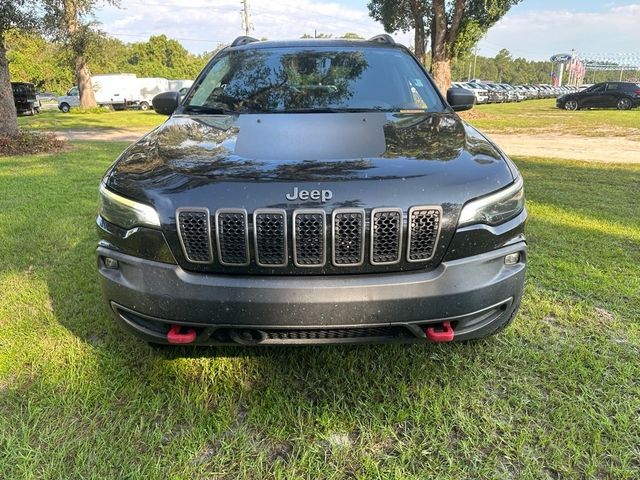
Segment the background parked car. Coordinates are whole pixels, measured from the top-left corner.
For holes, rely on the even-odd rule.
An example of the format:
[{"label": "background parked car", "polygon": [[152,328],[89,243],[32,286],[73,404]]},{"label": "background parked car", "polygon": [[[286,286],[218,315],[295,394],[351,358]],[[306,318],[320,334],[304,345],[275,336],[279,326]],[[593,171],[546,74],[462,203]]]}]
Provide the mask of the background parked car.
[{"label": "background parked car", "polygon": [[584,108],[616,108],[620,110],[628,110],[632,108],[640,106],[640,83],[622,82],[605,82],[598,83],[580,92],[573,92],[559,97],[555,103],[558,108],[569,110],[578,110]]},{"label": "background parked car", "polygon": [[16,112],[19,114],[28,114],[33,115],[40,112],[40,103],[37,97],[35,86],[31,83],[21,82],[11,82],[12,90]]},{"label": "background parked car", "polygon": [[469,90],[473,93],[476,99],[476,104],[481,104],[488,103],[488,91],[484,88],[483,88],[476,84],[471,83],[457,82],[453,82],[452,85],[453,87],[462,88]]}]

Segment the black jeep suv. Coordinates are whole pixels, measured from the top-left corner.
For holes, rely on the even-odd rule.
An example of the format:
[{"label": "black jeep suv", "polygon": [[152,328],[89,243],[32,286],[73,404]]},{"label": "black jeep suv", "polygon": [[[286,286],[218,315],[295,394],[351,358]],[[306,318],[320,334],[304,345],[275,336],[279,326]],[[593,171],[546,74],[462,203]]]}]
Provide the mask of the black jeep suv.
[{"label": "black jeep suv", "polygon": [[513,319],[522,297],[527,249],[523,232],[526,215],[522,178],[513,163],[493,143],[453,112],[473,106],[472,92],[449,92],[449,103],[441,96],[430,77],[409,51],[384,34],[366,41],[314,40],[271,42],[242,37],[213,57],[182,101],[175,91],[154,98],[155,110],[172,115],[165,123],[125,150],[107,172],[100,187],[98,267],[105,297],[118,322],[150,342],[175,344],[252,345],[302,343],[467,340],[497,333]]}]

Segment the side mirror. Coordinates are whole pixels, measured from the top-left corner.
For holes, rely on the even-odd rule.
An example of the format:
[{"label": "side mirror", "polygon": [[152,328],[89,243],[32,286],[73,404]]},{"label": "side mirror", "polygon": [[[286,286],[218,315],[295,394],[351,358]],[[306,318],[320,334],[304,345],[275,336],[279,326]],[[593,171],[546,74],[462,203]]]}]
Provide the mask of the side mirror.
[{"label": "side mirror", "polygon": [[447,92],[447,101],[454,111],[462,111],[472,109],[475,103],[475,95],[469,90],[462,88],[451,87]]},{"label": "side mirror", "polygon": [[165,92],[155,96],[152,100],[152,104],[154,109],[157,113],[167,115],[171,115],[175,111],[179,104],[179,92]]}]

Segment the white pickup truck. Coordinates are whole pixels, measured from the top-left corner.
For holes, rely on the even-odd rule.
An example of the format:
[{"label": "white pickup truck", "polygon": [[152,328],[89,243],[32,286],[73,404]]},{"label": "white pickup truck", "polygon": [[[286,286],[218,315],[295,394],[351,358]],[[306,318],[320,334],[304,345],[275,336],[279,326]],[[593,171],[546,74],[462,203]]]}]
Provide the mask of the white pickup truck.
[{"label": "white pickup truck", "polygon": [[[139,78],[134,74],[109,74],[92,76],[92,83],[97,104],[101,106],[106,106],[118,110],[129,108],[137,108],[143,110],[151,108],[153,97],[160,93],[170,90],[170,84],[174,82],[191,82],[186,80],[179,81],[156,77]],[[58,109],[66,113],[72,108],[80,105],[78,88],[74,86],[66,94],[58,98]]]}]

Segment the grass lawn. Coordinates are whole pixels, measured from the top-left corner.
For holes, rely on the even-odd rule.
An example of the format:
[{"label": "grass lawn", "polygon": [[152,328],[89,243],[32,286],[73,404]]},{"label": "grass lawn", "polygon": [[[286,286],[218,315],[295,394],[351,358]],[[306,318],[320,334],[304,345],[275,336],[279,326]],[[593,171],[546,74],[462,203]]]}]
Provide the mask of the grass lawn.
[{"label": "grass lawn", "polygon": [[520,133],[525,134],[545,133],[568,134],[591,136],[622,136],[640,140],[640,108],[627,111],[621,111],[609,109],[570,111],[560,110],[555,107],[555,99],[525,101],[518,103],[479,105],[467,112],[462,112],[461,116],[466,118],[475,126],[488,132]]},{"label": "grass lawn", "polygon": [[133,110],[96,113],[63,113],[57,110],[47,110],[35,116],[18,116],[19,125],[24,128],[43,131],[80,130],[88,130],[99,129],[103,131],[119,129],[144,130],[150,130],[161,124],[168,117],[157,114],[153,111],[139,111]]},{"label": "grass lawn", "polygon": [[412,479],[515,478],[638,478],[640,474],[640,321],[640,210],[636,202],[640,186],[640,166],[602,165],[530,158],[515,159],[526,178],[529,211],[530,270],[522,311],[513,325],[499,337],[470,344],[393,346],[156,350],[122,332],[113,322],[100,296],[94,259],[97,186],[103,172],[125,144],[75,143],[72,151],[54,155],[0,158],[0,479],[136,478],[147,479],[186,478],[385,478]]}]

